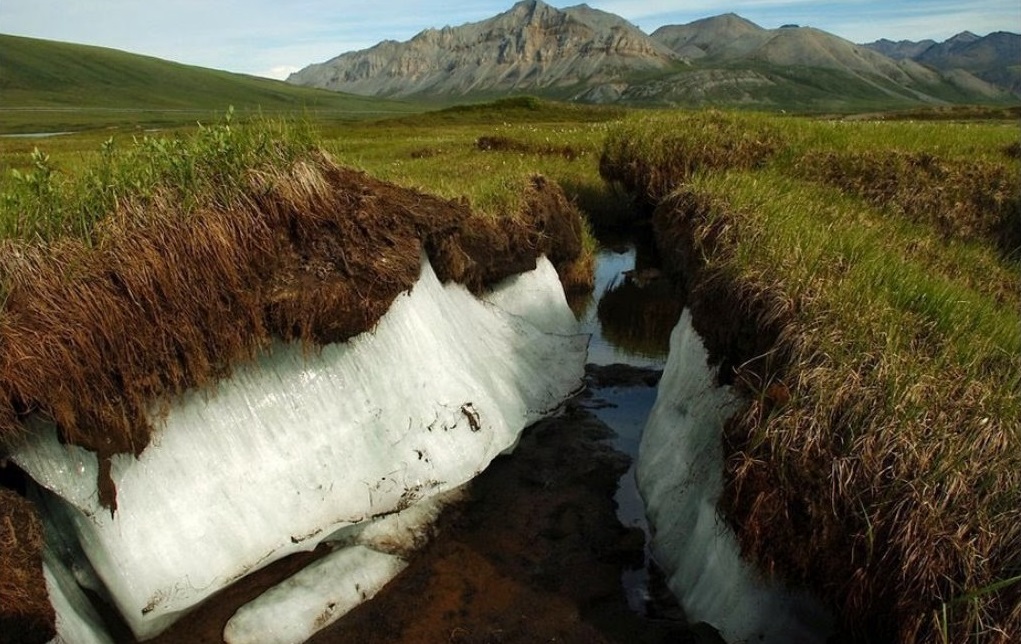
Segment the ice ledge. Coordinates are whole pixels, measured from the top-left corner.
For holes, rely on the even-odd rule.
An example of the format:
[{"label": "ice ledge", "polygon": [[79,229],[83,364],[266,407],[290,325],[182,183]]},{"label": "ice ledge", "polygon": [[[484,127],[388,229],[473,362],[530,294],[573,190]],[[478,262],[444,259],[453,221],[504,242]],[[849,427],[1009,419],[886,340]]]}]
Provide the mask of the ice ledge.
[{"label": "ice ledge", "polygon": [[830,618],[819,602],[804,593],[790,592],[775,581],[765,579],[742,559],[736,537],[716,509],[723,485],[722,431],[725,421],[737,410],[739,401],[729,388],[716,386],[706,350],[691,324],[691,313],[686,309],[671,335],[669,356],[658,390],[657,399],[644,430],[637,467],[638,482],[653,532],[652,553],[668,577],[667,583],[692,622],[707,622],[717,629],[727,642],[803,643],[824,642],[830,630]]},{"label": "ice ledge", "polygon": [[249,572],[296,551],[310,549],[335,530],[403,509],[429,496],[460,486],[487,466],[494,457],[515,444],[522,429],[550,412],[581,385],[587,337],[579,335],[553,266],[541,257],[535,270],[504,282],[482,302],[458,284],[441,285],[426,260],[413,291],[400,295],[374,330],[308,356],[299,346],[278,345],[252,365],[240,368],[212,393],[192,393],[174,405],[141,457],[116,456],[111,467],[119,505],[114,517],[98,504],[95,455],[78,448],[59,445],[52,431],[43,431],[13,457],[35,480],[64,499],[78,541],[135,634],[142,639],[157,634],[195,604]]}]

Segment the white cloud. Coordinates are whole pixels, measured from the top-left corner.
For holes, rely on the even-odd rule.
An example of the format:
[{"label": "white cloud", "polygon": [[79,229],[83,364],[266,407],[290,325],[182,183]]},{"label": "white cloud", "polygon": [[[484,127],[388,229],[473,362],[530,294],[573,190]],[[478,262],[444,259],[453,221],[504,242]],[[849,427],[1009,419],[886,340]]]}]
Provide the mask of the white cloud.
[{"label": "white cloud", "polygon": [[278,65],[257,74],[256,75],[267,78],[279,80],[285,80],[291,74],[298,71],[301,67],[294,65]]}]

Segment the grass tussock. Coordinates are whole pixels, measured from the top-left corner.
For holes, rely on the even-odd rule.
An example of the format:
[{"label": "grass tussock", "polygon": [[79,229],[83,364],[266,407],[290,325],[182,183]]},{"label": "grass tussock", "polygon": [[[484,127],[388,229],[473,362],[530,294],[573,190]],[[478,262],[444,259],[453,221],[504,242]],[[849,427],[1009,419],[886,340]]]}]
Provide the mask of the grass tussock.
[{"label": "grass tussock", "polygon": [[[876,184],[854,175],[821,182],[803,177],[805,166],[852,147],[829,148],[827,124],[805,125],[765,166],[750,169],[738,164],[686,176],[659,205],[653,219],[663,259],[686,278],[695,324],[721,368],[721,378],[743,390],[749,402],[726,429],[727,472],[723,506],[748,554],[768,570],[815,589],[835,605],[848,633],[878,641],[1010,642],[1021,629],[1021,346],[1019,268],[985,234],[971,233],[997,199],[998,183],[943,188],[976,195],[959,222],[918,215],[869,192]],[[913,157],[895,147],[901,130],[884,131],[890,153],[866,157],[911,165]],[[941,192],[932,183],[943,176],[926,166],[912,175],[915,190],[903,194]],[[838,133],[847,137],[874,135],[857,124]],[[881,192],[895,202],[900,189],[886,188]],[[616,157],[608,167],[626,166],[631,159]],[[613,157],[619,149],[611,142],[606,152]]]},{"label": "grass tussock", "polygon": [[50,603],[42,568],[43,527],[31,504],[26,500],[12,491],[0,488],[0,642],[13,644],[17,642],[47,642],[56,635],[54,610]]},{"label": "grass tussock", "polygon": [[1016,169],[994,160],[974,159],[948,159],[925,153],[904,153],[896,151],[881,151],[873,153],[851,153],[828,152],[805,155],[799,164],[799,174],[820,180],[862,197],[874,206],[894,208],[897,216],[935,227],[944,236],[989,242],[997,246],[1008,256],[1016,256],[1021,250],[1021,184],[1015,175]]},{"label": "grass tussock", "polygon": [[577,159],[582,153],[570,145],[555,146],[550,144],[542,145],[517,140],[504,136],[487,135],[478,138],[475,143],[476,148],[483,151],[502,151],[546,155],[557,155],[569,160]]},{"label": "grass tussock", "polygon": [[634,196],[640,204],[650,209],[695,173],[717,171],[730,168],[755,168],[765,163],[780,147],[779,131],[767,121],[715,111],[705,111],[666,118],[660,117],[634,118],[610,130],[605,141],[600,161],[600,173],[605,179],[621,186]]},{"label": "grass tussock", "polygon": [[4,302],[0,318],[0,435],[9,439],[22,431],[21,418],[34,413],[53,419],[64,439],[95,451],[103,458],[122,452],[141,453],[152,431],[153,412],[186,389],[210,386],[276,339],[315,345],[341,341],[371,328],[399,293],[410,288],[418,276],[422,250],[428,252],[442,279],[461,281],[477,291],[513,273],[532,267],[543,252],[566,274],[580,253],[582,223],[555,184],[536,177],[523,192],[529,206],[512,218],[479,217],[462,201],[451,201],[389,184],[340,166],[301,135],[288,137],[276,123],[251,131],[226,123],[199,131],[193,139],[156,143],[144,140],[124,156],[115,155],[81,176],[89,190],[79,195],[76,182],[47,177],[56,208],[47,220],[40,205],[21,194],[8,201],[4,216],[11,226],[0,257]]}]

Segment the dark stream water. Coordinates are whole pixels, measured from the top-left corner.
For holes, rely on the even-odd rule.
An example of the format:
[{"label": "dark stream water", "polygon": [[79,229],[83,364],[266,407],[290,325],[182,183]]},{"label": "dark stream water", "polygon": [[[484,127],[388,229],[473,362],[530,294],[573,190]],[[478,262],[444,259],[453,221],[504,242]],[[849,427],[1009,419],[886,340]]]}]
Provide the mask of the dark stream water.
[{"label": "dark stream water", "polygon": [[[656,384],[665,364],[669,347],[669,335],[681,312],[681,304],[667,280],[660,275],[651,245],[640,240],[626,240],[603,245],[597,256],[593,294],[580,306],[576,305],[583,333],[591,334],[588,360],[590,373],[596,365],[603,372],[617,372],[617,377],[595,380],[602,383],[589,387],[593,397],[584,406],[617,434],[610,441],[614,448],[632,457],[630,467],[620,479],[615,498],[618,518],[624,526],[642,529],[648,543],[651,537],[642,499],[637,488],[635,470],[643,430],[657,395]],[[663,615],[664,609],[656,599],[660,594],[651,589],[651,575],[654,565],[646,548],[644,565],[625,571],[622,580],[629,606],[636,612],[654,617]]]}]

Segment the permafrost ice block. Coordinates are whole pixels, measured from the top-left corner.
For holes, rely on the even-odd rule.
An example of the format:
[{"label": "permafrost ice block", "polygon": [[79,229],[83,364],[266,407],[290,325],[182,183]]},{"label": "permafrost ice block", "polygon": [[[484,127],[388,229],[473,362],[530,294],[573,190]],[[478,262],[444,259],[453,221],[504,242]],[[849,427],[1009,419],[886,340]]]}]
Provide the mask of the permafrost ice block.
[{"label": "permafrost ice block", "polygon": [[41,431],[13,457],[39,484],[61,496],[72,518],[74,534],[134,633],[142,640],[157,634],[195,604],[249,572],[296,551],[308,550],[337,529],[409,507],[419,500],[459,486],[483,470],[495,456],[514,446],[523,428],[552,412],[582,383],[587,336],[580,336],[553,266],[541,257],[535,270],[501,283],[484,302],[457,284],[441,285],[426,260],[415,288],[399,297],[372,331],[310,353],[295,345],[276,345],[253,364],[241,367],[212,391],[191,393],[176,401],[140,458],[120,454],[113,459],[111,475],[117,490],[117,512],[113,515],[98,503],[96,457],[89,451],[59,444],[52,429]]},{"label": "permafrost ice block", "polygon": [[397,556],[381,553],[363,546],[353,546],[335,552],[317,561],[240,608],[228,622],[223,634],[225,644],[301,644],[319,630],[329,625],[358,605],[374,596],[389,580],[406,567],[406,562]]},{"label": "permafrost ice block", "polygon": [[830,629],[831,619],[818,602],[806,594],[788,591],[779,582],[766,579],[741,558],[735,535],[716,510],[723,483],[722,431],[725,422],[738,408],[738,399],[727,387],[716,387],[702,341],[692,327],[690,312],[686,309],[671,335],[669,356],[640,446],[636,476],[653,532],[652,554],[668,576],[668,585],[692,622],[705,622],[716,628],[727,642],[806,643],[825,641]]}]

